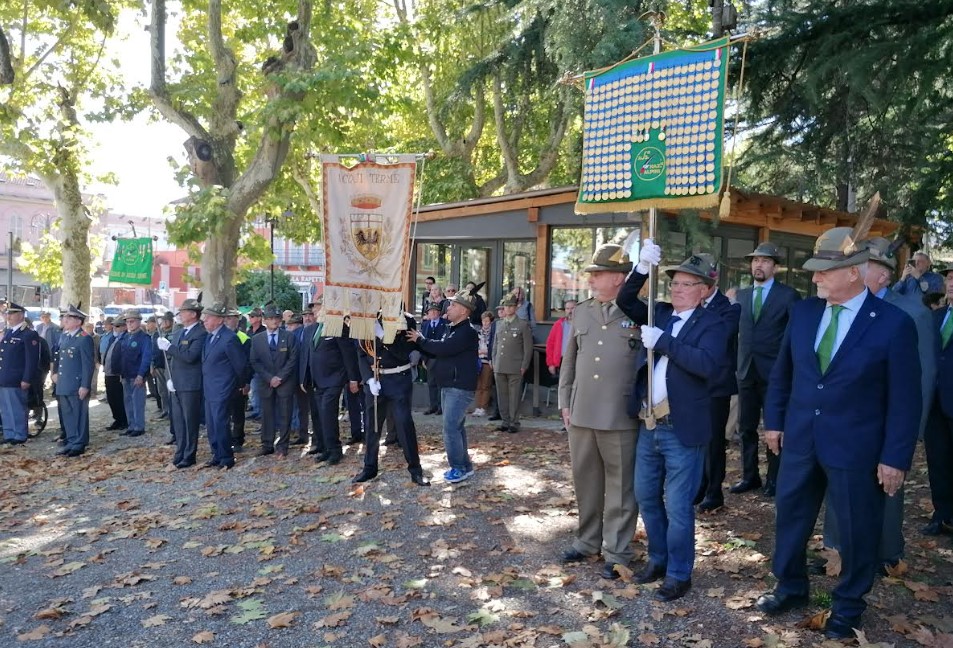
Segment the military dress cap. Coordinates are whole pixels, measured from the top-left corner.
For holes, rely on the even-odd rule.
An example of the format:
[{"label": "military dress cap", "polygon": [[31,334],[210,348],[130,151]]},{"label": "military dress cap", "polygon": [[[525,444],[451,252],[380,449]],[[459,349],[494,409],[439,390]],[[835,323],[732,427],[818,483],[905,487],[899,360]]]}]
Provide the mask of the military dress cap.
[{"label": "military dress cap", "polygon": [[518,300],[516,296],[512,293],[508,293],[502,298],[499,305],[502,306],[518,306]]},{"label": "military dress cap", "polygon": [[11,301],[8,305],[7,313],[23,313],[27,310],[23,306]]},{"label": "military dress cap", "polygon": [[619,244],[606,243],[598,247],[593,254],[590,265],[584,268],[582,272],[591,272],[604,271],[617,272],[628,274],[631,270],[633,265],[628,255]]},{"label": "military dress cap", "polygon": [[192,311],[197,313],[201,313],[203,309],[202,304],[198,300],[189,298],[185,300],[179,308],[180,312],[184,310]]},{"label": "military dress cap", "polygon": [[782,263],[782,256],[778,246],[770,242],[766,241],[759,244],[754,251],[744,256],[747,258],[762,257],[772,258],[777,263]]},{"label": "military dress cap", "polygon": [[449,298],[449,302],[454,302],[460,304],[472,312],[476,307],[476,299],[469,291],[465,290],[456,293],[453,297]]},{"label": "military dress cap", "polygon": [[225,317],[229,310],[226,302],[221,301],[204,308],[202,312],[203,315],[210,315],[220,317]]},{"label": "military dress cap", "polygon": [[263,317],[267,319],[270,318],[282,318],[282,313],[274,305],[270,305],[265,308],[263,313]]},{"label": "military dress cap", "polygon": [[88,315],[77,307],[71,304],[67,304],[69,305],[62,311],[65,316],[76,318],[84,321],[87,319]]},{"label": "military dress cap", "polygon": [[127,320],[135,319],[136,320],[142,320],[141,312],[137,309],[128,309],[124,314],[124,318]]},{"label": "military dress cap", "polygon": [[709,286],[713,285],[718,277],[717,264],[711,254],[700,253],[692,255],[677,266],[670,266],[663,271],[671,278],[678,272],[690,274],[700,277]]},{"label": "military dress cap", "polygon": [[871,257],[863,242],[855,240],[852,235],[854,229],[850,227],[836,227],[824,232],[817,240],[814,247],[813,256],[804,263],[803,269],[810,271],[824,271],[848,267],[865,263]]},{"label": "military dress cap", "polygon": [[868,251],[870,261],[879,263],[893,270],[897,270],[897,259],[895,255],[896,249],[893,243],[887,239],[882,237],[875,237],[865,241]]}]

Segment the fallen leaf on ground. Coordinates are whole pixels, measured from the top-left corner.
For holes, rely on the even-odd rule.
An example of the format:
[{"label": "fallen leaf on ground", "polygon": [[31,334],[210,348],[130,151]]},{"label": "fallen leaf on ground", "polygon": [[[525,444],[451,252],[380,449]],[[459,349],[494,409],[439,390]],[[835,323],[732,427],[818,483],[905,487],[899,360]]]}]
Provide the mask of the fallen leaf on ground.
[{"label": "fallen leaf on ground", "polygon": [[291,627],[293,621],[298,614],[297,612],[286,612],[274,615],[267,620],[267,625],[272,629]]},{"label": "fallen leaf on ground", "polygon": [[46,625],[41,625],[29,632],[17,635],[17,641],[35,641],[44,639],[50,632],[50,627]]},{"label": "fallen leaf on ground", "polygon": [[152,627],[164,625],[171,617],[164,615],[159,614],[146,619],[141,622],[144,627]]},{"label": "fallen leaf on ground", "polygon": [[191,638],[192,642],[198,644],[208,643],[214,640],[215,634],[210,631],[203,631],[198,633]]}]

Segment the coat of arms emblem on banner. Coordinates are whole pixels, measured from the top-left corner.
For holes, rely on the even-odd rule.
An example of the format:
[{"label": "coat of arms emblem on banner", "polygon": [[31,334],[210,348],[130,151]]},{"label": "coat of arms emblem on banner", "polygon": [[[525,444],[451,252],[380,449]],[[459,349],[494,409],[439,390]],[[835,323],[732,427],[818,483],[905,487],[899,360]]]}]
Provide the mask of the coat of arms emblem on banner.
[{"label": "coat of arms emblem on banner", "polygon": [[372,211],[380,208],[382,201],[381,197],[372,195],[361,195],[353,198],[350,203],[353,210],[349,215],[350,221],[351,240],[358,252],[369,261],[373,261],[378,258],[385,243],[385,234],[383,224],[383,213]]}]

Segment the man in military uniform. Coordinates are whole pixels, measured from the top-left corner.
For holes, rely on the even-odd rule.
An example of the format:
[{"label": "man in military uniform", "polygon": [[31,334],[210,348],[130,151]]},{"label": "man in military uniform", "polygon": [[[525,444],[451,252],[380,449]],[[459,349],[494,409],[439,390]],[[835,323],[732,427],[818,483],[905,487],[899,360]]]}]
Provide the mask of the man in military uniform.
[{"label": "man in military uniform", "polygon": [[405,330],[398,331],[395,340],[387,345],[383,340],[384,333],[380,318],[378,319],[376,340],[372,355],[364,346],[359,358],[359,365],[364,386],[365,404],[365,450],[363,470],[353,478],[352,483],[369,481],[377,476],[381,433],[389,410],[393,416],[393,424],[411,476],[412,482],[420,486],[428,486],[429,482],[424,479],[419,457],[418,442],[412,418],[411,405],[413,382],[411,368],[410,354],[417,346],[407,338],[407,332],[417,329],[413,317],[405,316]]},{"label": "man in military uniform", "polygon": [[59,340],[59,351],[55,357],[53,378],[58,407],[66,436],[66,444],[57,454],[73,457],[83,454],[89,442],[89,397],[94,366],[93,357],[93,339],[81,329],[87,315],[71,304],[65,312],[64,323]]},{"label": "man in military uniform", "polygon": [[146,382],[151,365],[152,339],[141,327],[142,317],[138,309],[130,309],[125,314],[127,332],[119,342],[119,373],[122,378],[125,410],[129,425],[128,429],[124,434],[131,437],[136,437],[145,434],[145,416]]},{"label": "man in military uniform", "polygon": [[172,333],[174,317],[171,311],[167,311],[158,320],[156,331],[153,335],[152,363],[151,372],[153,376],[160,406],[159,419],[169,419],[169,397],[167,387],[167,373],[164,356],[156,344],[160,337],[169,338]]},{"label": "man in military uniform", "polygon": [[638,517],[638,509],[633,488],[637,430],[626,410],[627,398],[632,390],[635,376],[633,368],[641,346],[638,328],[614,303],[632,265],[622,248],[614,243],[599,246],[586,269],[592,298],[579,303],[574,310],[572,327],[560,369],[558,400],[564,424],[568,432],[571,463],[578,510],[578,529],[572,547],[562,555],[565,562],[579,561],[601,553],[605,562],[601,576],[611,579],[619,578],[614,566],[628,564],[633,556],[632,541]]},{"label": "man in military uniform", "polygon": [[[229,417],[228,421],[229,433],[234,452],[243,452],[245,440],[245,430],[246,410],[251,383],[253,379],[253,372],[249,361],[248,369],[245,376],[241,377],[229,405]],[[230,329],[235,332],[247,357],[250,361],[251,338],[239,328],[241,314],[236,308],[230,308],[225,319],[225,325]]]},{"label": "man in military uniform", "polygon": [[239,382],[246,373],[248,361],[236,333],[223,324],[229,309],[223,301],[203,309],[202,314],[204,325],[208,334],[204,347],[202,359],[202,372],[205,408],[205,418],[208,440],[213,456],[203,467],[229,469],[235,462],[227,421],[230,400]]},{"label": "man in military uniform", "polygon": [[[262,322],[262,309],[256,307],[249,312],[248,317],[249,322],[247,332],[250,339],[259,333],[263,332],[265,328]],[[249,412],[247,418],[251,420],[258,420],[261,416],[261,411],[260,398],[254,381],[250,383],[249,402]]]},{"label": "man in military uniform", "polygon": [[258,457],[277,453],[281,457],[286,457],[290,438],[291,409],[297,383],[298,359],[298,348],[293,331],[280,328],[282,315],[273,305],[265,308],[264,317],[266,331],[251,340],[250,361],[258,387],[262,408],[261,448]]},{"label": "man in military uniform", "polygon": [[761,611],[774,614],[808,604],[810,599],[806,552],[826,492],[841,534],[841,577],[832,593],[832,610],[825,624],[825,635],[831,639],[854,639],[878,567],[885,498],[896,493],[910,467],[918,436],[922,406],[916,327],[912,319],[897,307],[873,296],[864,284],[869,253],[848,227],[831,228],[817,239],[812,257],[803,266],[812,273],[819,296],[795,304],[769,383],[764,413],[765,439],[774,452],[783,445],[776,498],[776,542],[772,570],[778,581],[774,590],[759,597],[756,604]]},{"label": "man in military uniform", "polygon": [[27,441],[27,410],[29,390],[39,361],[40,349],[37,333],[24,324],[25,310],[21,305],[11,302],[7,305],[6,316],[6,325],[0,344],[0,414],[3,424],[3,444],[21,445]]},{"label": "man in military uniform", "polygon": [[162,338],[157,341],[158,348],[166,353],[170,399],[171,428],[176,446],[172,462],[179,470],[195,465],[203,396],[203,382],[202,359],[207,332],[199,321],[203,306],[196,299],[188,299],[183,302],[178,313],[182,328],[177,328],[169,339]]},{"label": "man in military uniform", "polygon": [[520,427],[520,415],[521,393],[523,377],[533,358],[533,338],[529,323],[516,315],[519,300],[512,293],[501,300],[505,316],[496,323],[494,346],[491,356],[502,423],[497,430],[513,433],[518,432]]}]

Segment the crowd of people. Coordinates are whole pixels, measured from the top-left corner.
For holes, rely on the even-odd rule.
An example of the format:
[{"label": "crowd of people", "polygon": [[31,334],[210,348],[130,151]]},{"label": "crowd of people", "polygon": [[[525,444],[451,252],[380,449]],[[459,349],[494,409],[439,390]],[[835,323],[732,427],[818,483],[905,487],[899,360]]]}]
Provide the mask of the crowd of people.
[{"label": "crowd of people", "polygon": [[[579,516],[575,539],[562,557],[568,564],[601,555],[603,578],[612,579],[633,560],[636,523],[641,515],[648,540],[647,560],[633,576],[638,583],[661,581],[655,597],[666,602],[690,592],[695,555],[695,515],[713,513],[725,505],[726,431],[735,397],[742,477],[727,489],[732,496],[758,490],[776,500],[775,588],[758,599],[757,608],[772,615],[809,603],[808,542],[825,501],[824,543],[840,552],[842,569],[824,632],[831,638],[853,638],[876,574],[894,568],[903,556],[903,482],[919,438],[924,438],[935,517],[921,532],[930,535],[953,533],[953,368],[953,316],[947,306],[931,311],[937,290],[953,301],[953,265],[935,275],[928,256],[918,252],[896,282],[896,246],[881,237],[857,242],[848,228],[833,228],[820,237],[804,269],[813,273],[818,297],[805,298],[777,278],[783,258],[777,246],[765,241],[747,255],[752,283],[729,297],[718,289],[719,265],[713,256],[700,252],[667,269],[670,301],[647,302],[643,291],[663,254],[656,242],[644,240],[635,264],[619,244],[600,245],[586,269],[591,299],[568,301],[546,340],[546,370],[558,383],[558,406],[566,429]],[[420,302],[421,322],[407,313],[394,341],[386,341],[382,319],[374,341],[361,342],[325,334],[319,298],[300,314],[266,305],[243,316],[235,308],[188,299],[177,310],[142,324],[142,315],[133,308],[96,329],[78,307],[67,306],[58,327],[46,320],[33,331],[19,304],[4,304],[5,327],[0,348],[0,406],[5,444],[23,444],[31,395],[45,379],[43,357],[49,358],[63,436],[60,454],[77,458],[89,444],[89,399],[94,395],[96,366],[102,367],[107,402],[115,421],[108,428],[133,437],[145,433],[145,405],[150,383],[169,431],[177,470],[195,466],[200,428],[204,424],[212,457],[201,467],[229,469],[244,449],[246,418],[261,418],[259,456],[287,457],[289,446],[303,443],[319,465],[338,465],[344,457],[339,418],[343,402],[350,415],[350,443],[364,443],[363,465],[352,481],[358,484],[378,477],[380,443],[400,445],[412,484],[430,485],[421,467],[412,404],[414,380],[428,382],[429,414],[440,414],[448,467],[442,479],[455,484],[475,474],[467,443],[466,416],[493,416],[502,432],[519,433],[521,388],[533,357],[534,310],[522,288],[505,295],[494,313],[479,293],[482,283],[440,288],[430,276]]]}]

